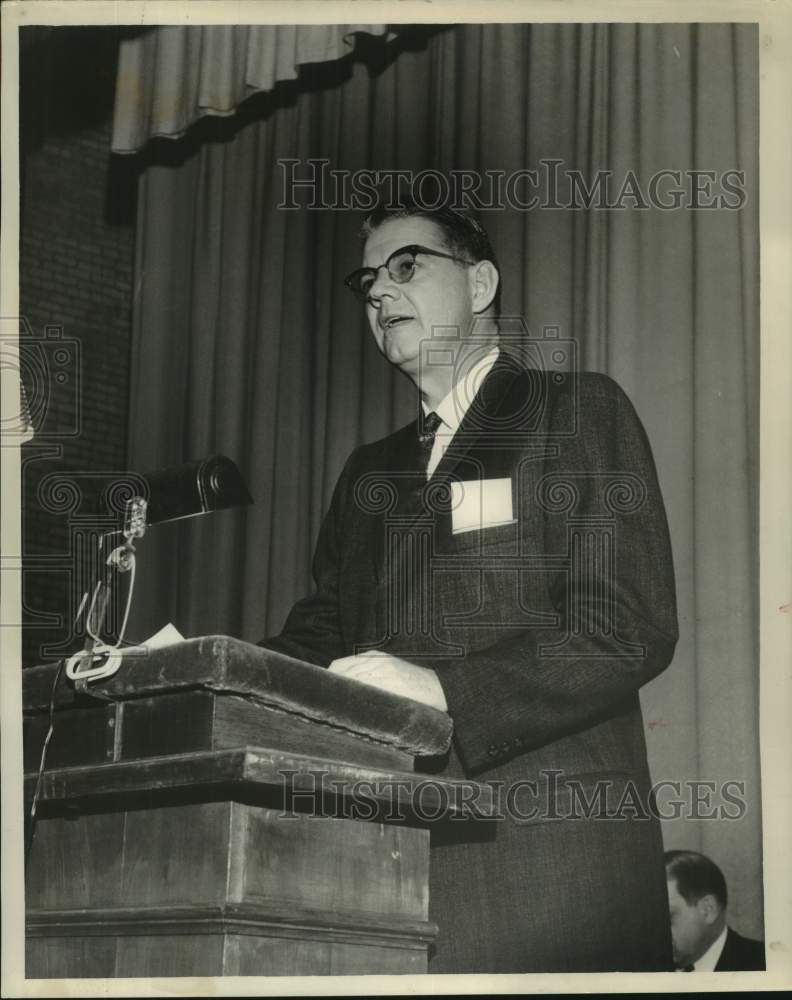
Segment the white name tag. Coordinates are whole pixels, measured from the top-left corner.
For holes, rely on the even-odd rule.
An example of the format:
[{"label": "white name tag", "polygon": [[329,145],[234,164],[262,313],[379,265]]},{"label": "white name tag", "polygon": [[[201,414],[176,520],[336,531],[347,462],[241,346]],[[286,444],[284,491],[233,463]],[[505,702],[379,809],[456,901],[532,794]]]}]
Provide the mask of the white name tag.
[{"label": "white name tag", "polygon": [[451,483],[452,505],[452,529],[454,534],[514,523],[511,482],[510,478],[455,482]]}]

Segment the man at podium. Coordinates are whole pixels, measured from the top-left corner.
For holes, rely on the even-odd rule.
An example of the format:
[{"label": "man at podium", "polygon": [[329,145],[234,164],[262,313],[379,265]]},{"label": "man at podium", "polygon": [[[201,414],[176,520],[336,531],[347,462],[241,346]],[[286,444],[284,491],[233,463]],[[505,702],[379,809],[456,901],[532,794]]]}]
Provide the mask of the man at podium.
[{"label": "man at podium", "polygon": [[447,823],[432,831],[430,915],[440,928],[430,972],[493,973],[672,969],[662,842],[652,803],[638,691],[670,663],[677,639],[674,575],[664,508],[647,437],[626,395],[605,375],[546,369],[538,342],[508,333],[500,313],[500,270],[488,236],[478,223],[456,211],[409,205],[376,209],[365,222],[362,265],[345,282],[362,301],[378,348],[418,388],[419,418],[381,441],[357,447],[345,465],[321,530],[314,558],[315,593],[295,604],[281,633],[261,644],[448,712],[454,721],[454,744],[447,760],[436,763],[444,775],[492,783],[501,804],[500,819],[487,825]]}]

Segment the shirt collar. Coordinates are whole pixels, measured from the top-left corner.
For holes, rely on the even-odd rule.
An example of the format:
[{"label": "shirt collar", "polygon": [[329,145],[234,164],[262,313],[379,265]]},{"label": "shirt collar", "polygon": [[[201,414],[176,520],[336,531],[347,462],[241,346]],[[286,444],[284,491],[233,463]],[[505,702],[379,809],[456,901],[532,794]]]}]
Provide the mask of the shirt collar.
[{"label": "shirt collar", "polygon": [[701,957],[693,963],[694,967],[694,971],[714,971],[725,945],[728,929],[726,924],[720,934]]},{"label": "shirt collar", "polygon": [[[437,432],[441,435],[454,434],[464,418],[483,382],[496,362],[499,355],[499,350],[496,345],[485,355],[476,361],[466,370],[448,393],[434,410],[444,423]],[[431,412],[422,400],[423,411],[425,415]]]}]

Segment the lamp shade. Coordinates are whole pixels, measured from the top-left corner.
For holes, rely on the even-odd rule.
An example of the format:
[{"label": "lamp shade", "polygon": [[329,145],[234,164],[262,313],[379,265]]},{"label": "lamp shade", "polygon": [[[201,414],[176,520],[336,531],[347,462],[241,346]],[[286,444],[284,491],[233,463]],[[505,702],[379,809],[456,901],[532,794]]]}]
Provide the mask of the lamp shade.
[{"label": "lamp shade", "polygon": [[149,490],[146,524],[151,525],[232,507],[250,505],[253,501],[240,471],[232,460],[222,454],[143,475]]}]

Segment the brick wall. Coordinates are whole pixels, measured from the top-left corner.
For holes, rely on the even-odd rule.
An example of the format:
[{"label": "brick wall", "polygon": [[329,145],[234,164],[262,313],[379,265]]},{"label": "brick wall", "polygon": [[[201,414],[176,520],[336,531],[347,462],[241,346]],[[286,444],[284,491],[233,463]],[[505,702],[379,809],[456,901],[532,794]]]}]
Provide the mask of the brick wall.
[{"label": "brick wall", "polygon": [[70,512],[71,496],[62,476],[91,493],[106,473],[125,469],[129,354],[134,252],[134,165],[109,153],[118,35],[113,29],[42,29],[21,45],[22,198],[20,256],[20,301],[28,363],[23,365],[23,375],[38,431],[33,442],[23,449],[23,553],[28,559],[23,581],[23,662],[27,665],[55,657],[45,649],[62,642],[68,651],[76,649],[70,623],[83,581],[75,578],[79,555],[71,546],[76,516],[85,513],[85,504]]}]

